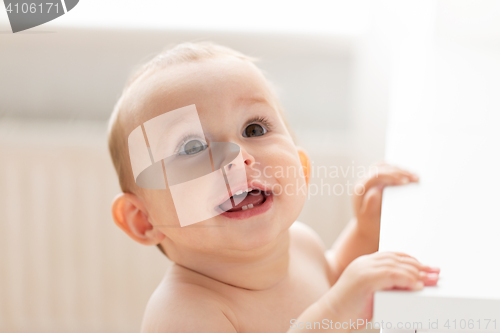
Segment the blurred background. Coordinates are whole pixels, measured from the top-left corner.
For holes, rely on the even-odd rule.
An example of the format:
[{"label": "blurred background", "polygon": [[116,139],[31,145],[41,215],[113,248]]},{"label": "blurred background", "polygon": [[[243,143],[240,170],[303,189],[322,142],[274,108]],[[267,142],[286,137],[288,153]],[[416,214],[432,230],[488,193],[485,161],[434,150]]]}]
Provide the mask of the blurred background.
[{"label": "blurred background", "polygon": [[338,177],[313,175],[310,183],[339,189],[336,193],[311,196],[299,219],[314,228],[329,248],[352,216],[351,204],[347,189],[356,179],[357,171],[383,159],[388,117],[392,99],[399,98],[397,85],[412,85],[412,76],[399,75],[396,82],[391,77],[420,62],[419,56],[401,52],[401,45],[411,45],[413,40],[440,46],[448,57],[461,52],[467,55],[465,65],[500,55],[500,1],[324,1],[294,2],[257,0],[250,2],[224,1],[108,1],[82,0],[72,11],[53,21],[26,31],[12,34],[6,12],[0,8],[0,332],[108,332],[138,332],[146,302],[170,263],[156,248],[136,244],[113,224],[109,206],[120,189],[106,147],[106,123],[128,75],[135,67],[166,47],[180,42],[210,40],[262,59],[258,64],[276,86],[298,144],[307,150],[314,166],[338,167],[345,174]]}]

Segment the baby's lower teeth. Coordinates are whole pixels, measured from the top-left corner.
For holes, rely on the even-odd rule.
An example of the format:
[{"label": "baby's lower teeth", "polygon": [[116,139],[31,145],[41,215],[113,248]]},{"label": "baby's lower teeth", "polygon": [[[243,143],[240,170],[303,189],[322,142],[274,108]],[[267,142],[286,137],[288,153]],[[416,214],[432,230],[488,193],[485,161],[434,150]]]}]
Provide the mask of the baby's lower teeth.
[{"label": "baby's lower teeth", "polygon": [[248,204],[250,205],[246,205],[242,206],[242,210],[246,210],[249,209],[254,208],[253,204]]}]

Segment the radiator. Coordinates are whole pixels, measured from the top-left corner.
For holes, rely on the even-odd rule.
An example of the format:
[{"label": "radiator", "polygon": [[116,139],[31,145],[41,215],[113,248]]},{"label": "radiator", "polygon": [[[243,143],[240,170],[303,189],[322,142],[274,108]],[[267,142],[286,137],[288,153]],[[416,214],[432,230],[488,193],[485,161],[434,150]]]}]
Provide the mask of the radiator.
[{"label": "radiator", "polygon": [[147,247],[133,242],[111,221],[110,206],[113,198],[120,190],[106,149],[105,124],[97,122],[34,122],[2,120],[0,127],[0,332],[12,333],[65,332],[139,332],[143,312],[149,297],[167,269],[169,262],[156,247]]}]

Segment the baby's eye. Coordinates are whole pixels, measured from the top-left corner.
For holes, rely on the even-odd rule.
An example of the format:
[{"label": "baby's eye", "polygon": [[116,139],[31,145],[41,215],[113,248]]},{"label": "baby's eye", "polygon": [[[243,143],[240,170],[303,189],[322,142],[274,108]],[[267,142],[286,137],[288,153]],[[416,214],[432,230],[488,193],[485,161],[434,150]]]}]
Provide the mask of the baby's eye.
[{"label": "baby's eye", "polygon": [[264,127],[258,124],[251,124],[247,126],[244,131],[243,134],[244,137],[253,137],[265,135],[263,134],[267,133],[267,131]]},{"label": "baby's eye", "polygon": [[179,154],[184,155],[193,155],[198,153],[206,149],[208,146],[204,143],[198,140],[194,139],[185,143],[183,147],[181,147]]}]

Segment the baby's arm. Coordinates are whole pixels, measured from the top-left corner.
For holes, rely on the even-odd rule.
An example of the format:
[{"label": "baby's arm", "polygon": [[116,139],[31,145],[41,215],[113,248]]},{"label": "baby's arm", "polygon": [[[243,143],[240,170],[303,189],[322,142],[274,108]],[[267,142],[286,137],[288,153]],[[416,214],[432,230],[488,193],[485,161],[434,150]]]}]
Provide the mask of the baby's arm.
[{"label": "baby's arm", "polygon": [[385,163],[381,163],[372,167],[372,173],[358,183],[354,189],[353,200],[353,205],[355,216],[348,224],[331,248],[325,254],[330,266],[332,278],[335,282],[350,262],[360,256],[378,251],[382,194],[384,186],[391,186],[404,185],[409,183],[418,181],[418,176],[394,166]]},{"label": "baby's arm", "polygon": [[[436,285],[438,278],[439,269],[423,265],[414,258],[403,253],[385,252],[379,252],[358,257],[347,267],[333,287],[324,296],[314,303],[301,314],[296,322],[301,323],[327,322],[330,326],[316,329],[306,329],[307,332],[325,332],[350,331],[354,329],[364,328],[373,315],[373,296],[376,291],[393,289],[416,290],[422,289],[424,285]],[[301,327],[291,327],[288,332],[292,333],[297,331]],[[337,327],[342,327],[342,329],[335,329],[335,323],[339,323]],[[354,328],[348,323],[356,323]]]}]

